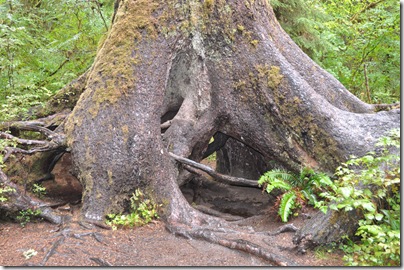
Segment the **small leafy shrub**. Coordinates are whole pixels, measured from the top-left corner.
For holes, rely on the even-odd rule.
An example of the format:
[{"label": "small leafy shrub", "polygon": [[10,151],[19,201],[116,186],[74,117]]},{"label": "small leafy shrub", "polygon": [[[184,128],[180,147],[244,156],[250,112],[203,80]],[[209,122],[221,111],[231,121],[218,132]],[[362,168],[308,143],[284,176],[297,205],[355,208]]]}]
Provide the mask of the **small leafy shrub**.
[{"label": "small leafy shrub", "polygon": [[400,172],[400,155],[388,151],[392,148],[400,148],[400,139],[399,130],[392,130],[389,136],[381,138],[377,145],[383,148],[380,156],[373,152],[359,158],[353,158],[337,168],[336,174],[338,178],[335,182],[337,188],[320,194],[326,201],[317,204],[325,211],[324,205],[328,205],[330,209],[349,211],[355,209],[360,209],[364,216],[359,222],[359,227],[356,232],[357,236],[361,238],[360,242],[355,242],[349,239],[341,247],[346,254],[343,258],[348,266],[400,266]]},{"label": "small leafy shrub", "polygon": [[136,189],[135,193],[133,193],[130,199],[130,214],[108,214],[106,223],[114,229],[117,229],[117,226],[124,227],[142,226],[150,222],[154,219],[158,219],[158,205],[151,199],[147,198],[144,194],[140,189]]},{"label": "small leafy shrub", "polygon": [[32,192],[37,196],[40,198],[41,198],[46,195],[46,188],[44,187],[40,184],[33,184],[32,188]]},{"label": "small leafy shrub", "polygon": [[7,201],[8,199],[6,195],[5,194],[9,192],[14,192],[15,190],[14,188],[8,187],[0,187],[0,203],[3,202]]},{"label": "small leafy shrub", "polygon": [[269,194],[276,189],[280,190],[284,193],[278,196],[277,205],[279,208],[278,213],[283,222],[287,222],[289,217],[293,212],[295,210],[307,204],[314,205],[318,202],[316,194],[334,188],[334,185],[330,178],[325,174],[316,172],[312,169],[308,168],[303,168],[299,175],[298,175],[278,169],[271,170],[263,174],[258,181],[259,186],[263,186],[263,189]]},{"label": "small leafy shrub", "polygon": [[28,210],[23,210],[19,211],[19,215],[16,216],[17,220],[19,220],[21,226],[24,227],[27,223],[31,222],[31,219],[36,218],[41,214],[41,212],[38,208],[37,210],[27,209]]},{"label": "small leafy shrub", "polygon": [[24,117],[28,116],[30,108],[36,106],[40,105],[44,106],[45,102],[52,96],[52,92],[47,89],[43,87],[38,89],[34,92],[17,95],[12,94],[6,97],[5,103],[1,104],[0,109],[0,121],[4,121],[11,120],[17,117]]}]

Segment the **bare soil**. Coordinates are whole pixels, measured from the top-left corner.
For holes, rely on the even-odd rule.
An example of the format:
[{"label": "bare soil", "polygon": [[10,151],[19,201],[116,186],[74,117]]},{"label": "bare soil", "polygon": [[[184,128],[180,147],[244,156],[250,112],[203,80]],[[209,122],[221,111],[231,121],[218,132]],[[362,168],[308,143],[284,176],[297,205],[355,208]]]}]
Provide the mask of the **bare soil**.
[{"label": "bare soil", "polygon": [[[158,220],[145,226],[130,229],[106,230],[98,227],[86,228],[80,225],[78,217],[80,206],[76,199],[80,197],[81,186],[69,175],[64,166],[57,165],[54,170],[55,180],[44,184],[47,188],[48,194],[54,196],[46,198],[51,202],[63,200],[71,202],[57,209],[69,218],[63,225],[59,226],[42,221],[31,222],[22,227],[19,223],[5,222],[0,222],[0,266],[37,266],[41,265],[50,266],[271,266],[269,262],[246,253],[234,250],[201,240],[187,239],[175,235],[166,230],[164,223]],[[342,255],[338,251],[329,252],[325,250],[315,252],[309,251],[303,255],[297,254],[292,242],[293,232],[286,232],[271,236],[263,236],[261,245],[272,252],[285,257],[303,266],[343,266]],[[279,221],[274,210],[269,209],[265,214],[244,219],[239,225],[250,226],[256,231],[267,232],[274,232],[281,226],[286,224]],[[299,227],[312,212],[306,209],[306,214],[295,217],[289,222]],[[37,254],[27,259],[23,253],[33,249]]]},{"label": "bare soil", "polygon": [[[66,230],[46,222],[28,223],[24,228],[16,223],[0,223],[0,266],[13,266],[40,265],[47,257],[46,266],[104,266],[108,265],[117,266],[269,266],[271,263],[248,254],[203,241],[182,238],[168,232],[161,221],[158,221],[139,228],[112,231],[98,228],[86,229],[75,223],[70,223],[70,228]],[[279,254],[303,266],[342,266],[341,253],[317,253],[310,251],[303,255],[298,255],[293,248],[292,240],[293,232],[287,232],[271,238],[266,247],[277,250]],[[31,249],[38,253],[29,259],[25,258],[23,253]],[[270,223],[270,219],[257,221]],[[274,223],[272,228],[283,224]]]}]

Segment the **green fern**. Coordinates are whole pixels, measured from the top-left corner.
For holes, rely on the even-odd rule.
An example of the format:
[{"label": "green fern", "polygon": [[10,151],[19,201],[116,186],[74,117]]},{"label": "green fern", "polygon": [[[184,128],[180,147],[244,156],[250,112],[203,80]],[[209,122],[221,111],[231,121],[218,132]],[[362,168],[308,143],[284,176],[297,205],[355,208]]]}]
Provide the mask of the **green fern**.
[{"label": "green fern", "polygon": [[280,189],[286,191],[290,190],[292,187],[290,183],[293,183],[293,181],[295,177],[294,175],[288,172],[278,169],[274,169],[263,174],[258,181],[259,186],[264,185],[267,193],[271,193],[274,189]]},{"label": "green fern", "polygon": [[312,168],[302,168],[299,174],[297,175],[293,173],[278,169],[271,170],[263,174],[258,181],[259,186],[263,186],[263,189],[269,194],[276,189],[283,191],[284,193],[278,196],[279,204],[279,210],[278,212],[283,222],[287,222],[289,217],[293,210],[300,206],[305,204],[316,205],[318,204],[317,198],[317,194],[332,189],[333,191],[336,187],[330,178],[325,173],[316,173]]},{"label": "green fern", "polygon": [[297,199],[296,193],[292,190],[284,194],[283,195],[280,204],[278,213],[281,218],[281,219],[283,222],[287,222],[288,220],[288,218],[292,212],[293,208],[294,210],[296,206],[296,197]]}]

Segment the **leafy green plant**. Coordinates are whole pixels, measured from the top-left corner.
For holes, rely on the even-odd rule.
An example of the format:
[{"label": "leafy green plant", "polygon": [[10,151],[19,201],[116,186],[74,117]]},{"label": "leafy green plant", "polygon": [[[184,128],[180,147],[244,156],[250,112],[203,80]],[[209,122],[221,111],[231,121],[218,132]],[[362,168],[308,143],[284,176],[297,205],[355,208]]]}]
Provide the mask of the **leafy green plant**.
[{"label": "leafy green plant", "polygon": [[327,174],[315,172],[312,168],[303,168],[299,175],[279,169],[274,169],[263,174],[258,181],[259,186],[262,186],[265,191],[270,194],[275,189],[282,191],[283,193],[278,196],[277,205],[279,208],[278,213],[283,222],[287,222],[289,217],[293,212],[293,211],[307,204],[313,205],[317,204],[317,194],[331,188],[335,188],[333,183]]},{"label": "leafy green plant", "polygon": [[8,187],[0,187],[0,203],[3,202],[7,201],[8,199],[6,195],[5,194],[10,192],[14,192],[15,190],[14,188]]},{"label": "leafy green plant", "polygon": [[353,158],[337,168],[336,174],[338,178],[335,182],[337,188],[319,194],[326,200],[317,204],[322,207],[327,205],[330,209],[348,211],[359,208],[363,214],[363,218],[359,222],[359,227],[355,233],[361,240],[357,242],[347,239],[346,243],[341,247],[346,254],[344,258],[347,265],[356,266],[395,266],[400,265],[400,176],[400,156],[397,150],[390,151],[394,148],[400,148],[400,135],[399,130],[392,130],[388,136],[381,138],[377,145],[382,148],[379,155],[373,152],[359,158]]},{"label": "leafy green plant", "polygon": [[150,222],[154,219],[158,218],[158,205],[151,199],[146,197],[144,193],[140,189],[136,189],[135,193],[133,193],[130,199],[130,214],[108,214],[106,224],[110,225],[113,229],[117,229],[117,226],[124,227],[142,226]]},{"label": "leafy green plant", "polygon": [[34,218],[39,218],[37,217],[41,214],[41,210],[37,209],[36,210],[28,209],[27,210],[23,210],[19,211],[19,213],[16,218],[19,220],[21,226],[24,227],[28,223]]},{"label": "leafy green plant", "polygon": [[5,121],[10,120],[19,116],[24,118],[28,116],[29,108],[40,105],[44,105],[47,99],[52,96],[52,92],[47,89],[43,87],[35,91],[35,92],[16,95],[12,94],[6,97],[5,101],[0,107],[0,121]]},{"label": "leafy green plant", "polygon": [[[106,19],[112,16],[114,0],[93,0],[89,1],[75,0],[49,0],[35,1],[13,0],[0,0],[0,106],[9,104],[10,98],[20,100],[22,104],[17,104],[22,108],[27,108],[32,97],[37,101],[44,102],[48,96],[39,94],[45,91],[53,94],[67,83],[76,78],[91,66],[101,37],[108,31],[110,21]],[[4,119],[7,115],[0,113],[0,118]],[[10,112],[11,116],[18,110]],[[2,111],[7,113],[7,107]],[[7,106],[14,109],[17,107]],[[38,94],[42,96],[38,99]]]},{"label": "leafy green plant", "polygon": [[326,1],[320,0],[270,0],[276,16],[283,28],[291,37],[299,47],[315,61],[333,75],[355,95],[369,103],[388,103],[400,101],[400,6],[395,0],[372,1],[330,0]]},{"label": "leafy green plant", "polygon": [[46,195],[46,188],[41,185],[42,184],[35,184],[37,183],[33,184],[32,188],[32,192],[40,198],[41,198]]}]

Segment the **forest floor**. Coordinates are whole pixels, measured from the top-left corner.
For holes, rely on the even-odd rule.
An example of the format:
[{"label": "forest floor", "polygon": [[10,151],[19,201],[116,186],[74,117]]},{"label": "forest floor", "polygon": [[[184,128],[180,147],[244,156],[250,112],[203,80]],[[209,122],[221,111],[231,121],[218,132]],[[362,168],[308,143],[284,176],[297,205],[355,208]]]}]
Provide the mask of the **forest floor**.
[{"label": "forest floor", "polygon": [[[39,266],[43,261],[46,266],[180,266],[270,266],[270,263],[254,256],[200,240],[191,240],[176,236],[166,230],[163,222],[157,221],[141,227],[131,229],[105,230],[97,227],[90,230],[84,228],[72,221],[67,230],[46,222],[27,223],[24,227],[17,223],[0,223],[0,266]],[[266,248],[277,251],[281,255],[303,266],[342,266],[342,254],[336,251],[332,253],[325,251],[310,251],[303,255],[297,254],[293,247],[292,240],[293,232],[286,232],[270,238],[272,242],[267,242]],[[283,224],[270,222],[270,219],[254,220],[255,226],[276,228]],[[27,260],[23,254],[31,249],[38,253]],[[295,225],[299,224],[299,220],[294,220]],[[78,211],[78,207],[74,211]]]},{"label": "forest floor", "polygon": [[[97,227],[85,228],[79,222],[80,204],[76,197],[80,195],[78,186],[63,168],[59,166],[54,173],[58,184],[56,189],[47,185],[47,191],[55,197],[47,200],[66,200],[71,202],[57,209],[70,219],[60,226],[44,222],[29,222],[23,227],[19,223],[5,222],[0,222],[0,266],[151,266],[271,266],[269,262],[246,253],[234,250],[201,240],[186,239],[175,235],[166,230],[164,223],[158,220],[141,227],[113,230],[108,230]],[[261,246],[270,251],[302,266],[343,266],[342,254],[337,250],[328,251],[324,249],[309,251],[303,255],[298,254],[292,242],[293,232],[287,232],[276,235],[263,237]],[[276,211],[269,211],[264,215],[254,216],[243,220],[239,226],[251,226],[255,231],[268,232],[274,232],[284,224],[277,218]],[[299,215],[288,222],[299,228],[304,222],[306,215]],[[64,194],[70,194],[70,198],[63,198],[60,190]],[[31,251],[32,257],[26,255]],[[309,209],[308,215],[312,214]]]}]

